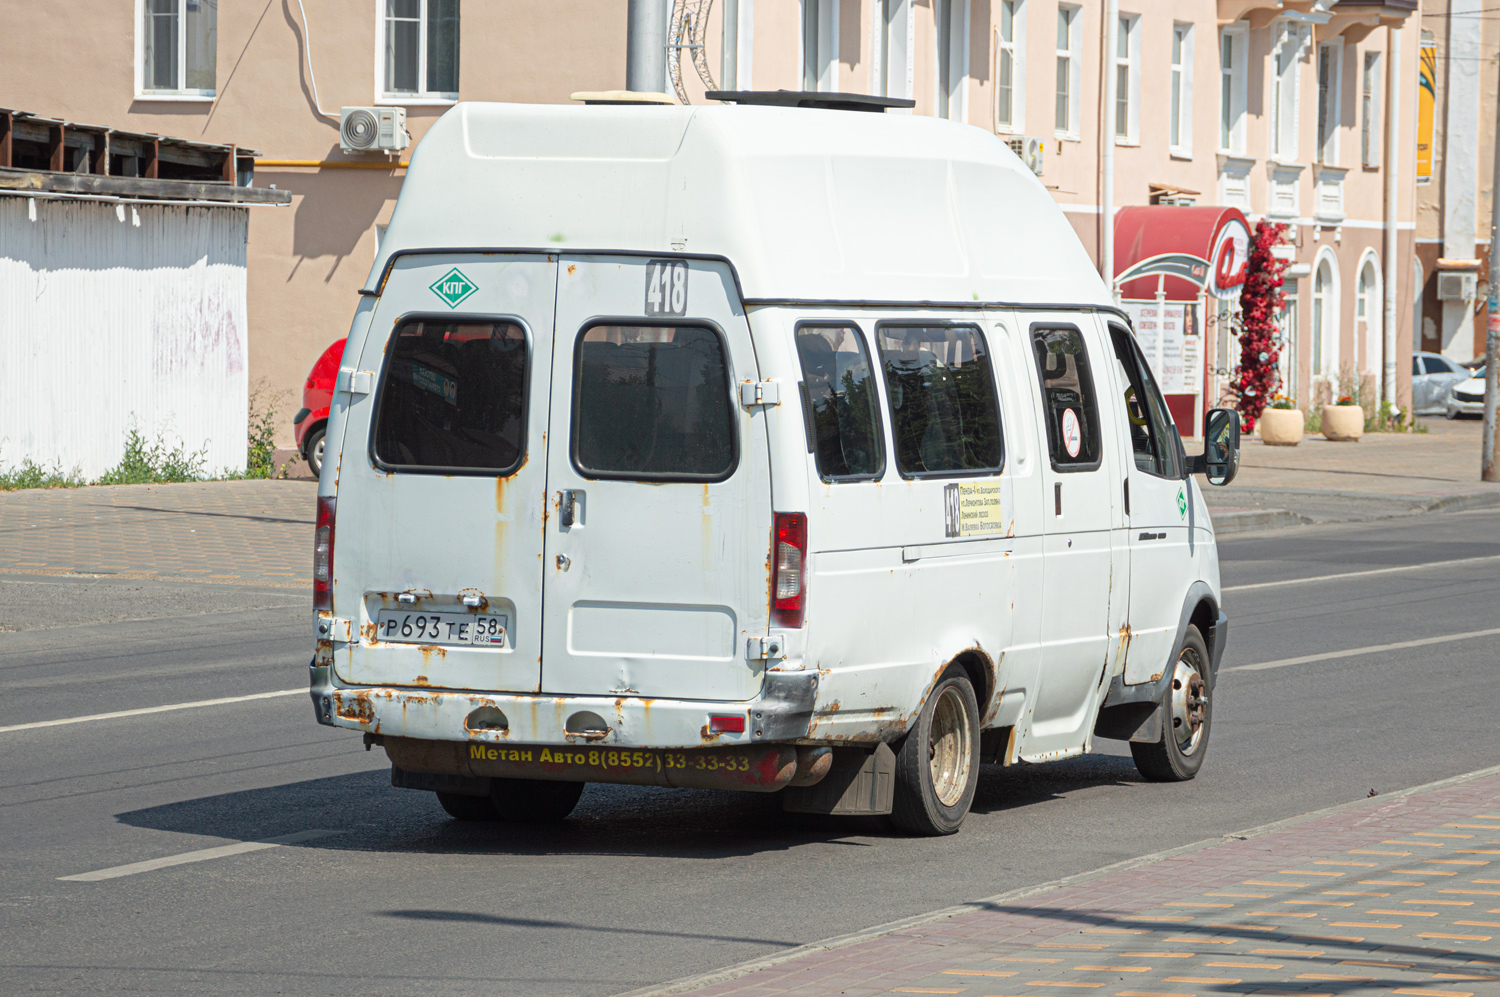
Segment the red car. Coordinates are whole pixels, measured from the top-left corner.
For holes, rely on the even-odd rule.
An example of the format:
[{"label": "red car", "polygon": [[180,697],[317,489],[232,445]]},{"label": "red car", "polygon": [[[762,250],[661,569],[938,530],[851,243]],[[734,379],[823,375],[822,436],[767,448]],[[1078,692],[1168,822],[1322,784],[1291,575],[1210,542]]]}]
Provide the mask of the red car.
[{"label": "red car", "polygon": [[296,441],[301,455],[316,476],[321,474],[326,426],[333,394],[346,339],[339,339],[330,345],[313,365],[303,389],[303,406],[293,418]]}]

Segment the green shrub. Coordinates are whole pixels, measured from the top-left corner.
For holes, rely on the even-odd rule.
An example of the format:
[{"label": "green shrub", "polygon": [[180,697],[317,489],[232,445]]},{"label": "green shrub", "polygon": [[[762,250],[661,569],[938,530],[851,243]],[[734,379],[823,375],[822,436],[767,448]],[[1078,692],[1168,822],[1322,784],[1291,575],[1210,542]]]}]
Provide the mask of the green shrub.
[{"label": "green shrub", "polygon": [[63,472],[58,462],[50,468],[37,464],[28,457],[23,459],[19,467],[12,470],[0,470],[0,491],[42,488],[64,488],[79,487],[87,484],[77,467],[68,472]]},{"label": "green shrub", "polygon": [[170,448],[159,438],[149,445],[137,428],[133,427],[127,433],[126,450],[119,463],[93,483],[97,485],[171,483],[203,480],[207,446],[195,452],[187,452],[184,446]]}]

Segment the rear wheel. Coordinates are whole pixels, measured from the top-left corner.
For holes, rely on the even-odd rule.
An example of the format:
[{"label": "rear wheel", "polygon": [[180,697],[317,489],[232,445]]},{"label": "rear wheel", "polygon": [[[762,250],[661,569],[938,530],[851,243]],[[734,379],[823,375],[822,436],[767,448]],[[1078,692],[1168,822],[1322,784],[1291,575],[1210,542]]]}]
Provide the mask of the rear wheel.
[{"label": "rear wheel", "polygon": [[443,809],[452,817],[461,821],[494,821],[499,819],[499,814],[490,796],[476,796],[437,792],[436,796]]},{"label": "rear wheel", "polygon": [[306,442],[305,449],[308,464],[311,471],[315,476],[320,476],[323,461],[325,445],[325,428],[319,428],[311,434]]},{"label": "rear wheel", "polygon": [[1138,770],[1145,779],[1158,782],[1185,781],[1195,777],[1202,765],[1211,731],[1212,705],[1208,668],[1209,656],[1205,641],[1196,626],[1189,625],[1183,647],[1178,656],[1164,706],[1161,740],[1153,743],[1130,742],[1130,748]]},{"label": "rear wheel", "polygon": [[972,803],[979,772],[979,722],[976,696],[965,671],[953,664],[944,674],[897,751],[892,821],[897,827],[912,834],[932,836],[951,834],[959,829]]},{"label": "rear wheel", "polygon": [[581,782],[566,782],[543,780],[509,779],[492,779],[490,798],[501,819],[522,823],[550,823],[564,820],[577,805],[585,784]]}]

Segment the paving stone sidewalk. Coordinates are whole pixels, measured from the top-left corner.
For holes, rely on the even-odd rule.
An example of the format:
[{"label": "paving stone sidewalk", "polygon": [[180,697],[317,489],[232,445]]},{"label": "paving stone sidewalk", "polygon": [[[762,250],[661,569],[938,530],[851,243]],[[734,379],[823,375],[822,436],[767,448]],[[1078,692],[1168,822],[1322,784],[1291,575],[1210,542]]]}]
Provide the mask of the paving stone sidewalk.
[{"label": "paving stone sidewalk", "polygon": [[0,492],[0,573],[63,575],[78,574],[298,587],[310,586],[312,538],[315,515],[316,482],[262,480]]},{"label": "paving stone sidewalk", "polygon": [[713,985],[636,992],[807,997],[950,993],[967,997],[1201,997],[1256,994],[1271,997],[1341,997],[1367,994],[1458,997],[1500,993],[1500,771],[1478,777],[1385,797],[1199,847],[1017,899],[985,902],[964,913],[775,964]]}]

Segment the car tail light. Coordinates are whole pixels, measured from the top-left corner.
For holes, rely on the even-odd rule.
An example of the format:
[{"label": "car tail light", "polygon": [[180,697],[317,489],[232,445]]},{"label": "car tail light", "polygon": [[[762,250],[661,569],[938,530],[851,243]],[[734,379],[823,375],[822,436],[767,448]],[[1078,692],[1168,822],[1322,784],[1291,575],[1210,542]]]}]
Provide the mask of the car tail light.
[{"label": "car tail light", "polygon": [[710,733],[741,733],[745,731],[746,721],[744,715],[710,715],[708,725]]},{"label": "car tail light", "polygon": [[774,523],[772,556],[773,560],[771,621],[773,626],[797,628],[802,627],[806,589],[805,570],[807,543],[807,528],[806,515],[801,513],[776,513]]},{"label": "car tail light", "polygon": [[317,506],[313,561],[313,590],[315,611],[332,611],[332,588],[335,512],[336,497],[321,497],[317,498]]}]

